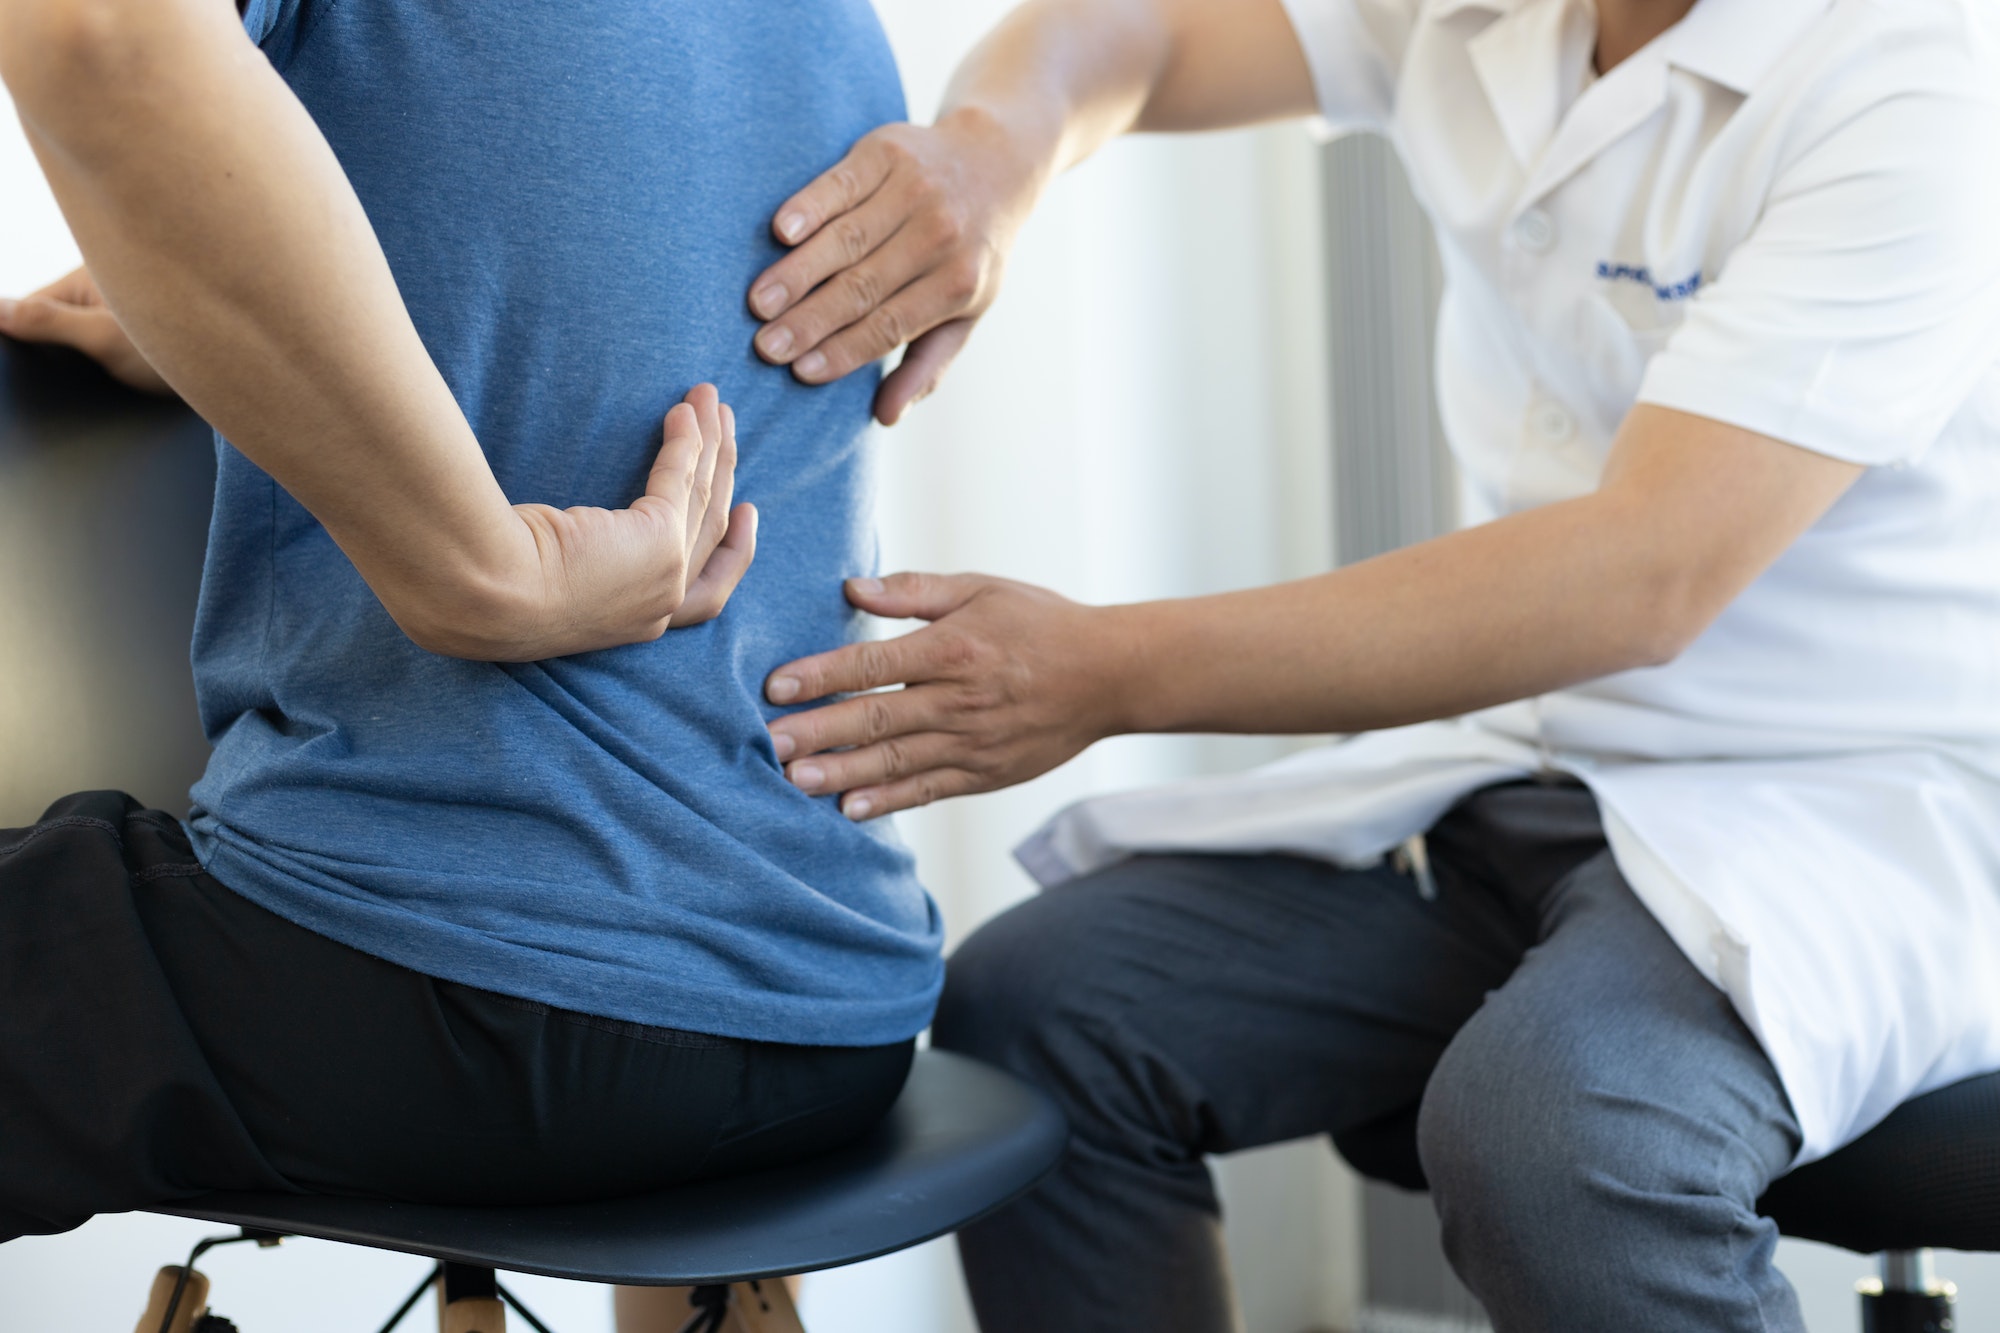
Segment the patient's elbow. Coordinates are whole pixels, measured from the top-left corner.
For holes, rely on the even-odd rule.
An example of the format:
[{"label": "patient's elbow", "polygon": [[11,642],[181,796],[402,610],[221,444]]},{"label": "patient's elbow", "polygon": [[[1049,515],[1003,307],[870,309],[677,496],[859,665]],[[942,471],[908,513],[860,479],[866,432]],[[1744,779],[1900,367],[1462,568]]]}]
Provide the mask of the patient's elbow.
[{"label": "patient's elbow", "polygon": [[97,90],[126,87],[145,57],[132,0],[0,0],[0,74],[25,119],[46,125],[89,113],[98,102]]}]

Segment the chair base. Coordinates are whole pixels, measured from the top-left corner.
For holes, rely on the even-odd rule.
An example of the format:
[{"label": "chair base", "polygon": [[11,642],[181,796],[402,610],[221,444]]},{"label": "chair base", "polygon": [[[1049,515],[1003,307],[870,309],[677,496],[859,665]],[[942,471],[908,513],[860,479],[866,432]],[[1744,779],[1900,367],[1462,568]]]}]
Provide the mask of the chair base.
[{"label": "chair base", "polygon": [[1937,1278],[1930,1249],[1885,1251],[1879,1256],[1880,1277],[1856,1284],[1861,1299],[1863,1333],[1954,1333],[1955,1285]]},{"label": "chair base", "polygon": [[1943,1290],[1927,1292],[1882,1291],[1875,1283],[1863,1283],[1861,1293],[1863,1333],[1951,1333],[1955,1328],[1954,1312],[1955,1290],[1947,1285]]},{"label": "chair base", "polygon": [[[772,1279],[686,1288],[620,1288],[615,1299],[620,1329],[643,1329],[647,1333],[805,1333],[786,1281]],[[389,1317],[379,1333],[393,1333],[430,1289],[436,1291],[438,1333],[506,1333],[510,1306],[537,1333],[551,1332],[499,1282],[493,1268],[445,1261],[439,1264]],[[193,1268],[191,1264],[160,1269],[134,1333],[235,1333],[233,1324],[209,1312],[210,1278]],[[246,1232],[237,1236],[211,1239],[196,1248],[196,1256],[213,1245],[249,1239],[268,1247],[282,1238],[267,1232]]]}]

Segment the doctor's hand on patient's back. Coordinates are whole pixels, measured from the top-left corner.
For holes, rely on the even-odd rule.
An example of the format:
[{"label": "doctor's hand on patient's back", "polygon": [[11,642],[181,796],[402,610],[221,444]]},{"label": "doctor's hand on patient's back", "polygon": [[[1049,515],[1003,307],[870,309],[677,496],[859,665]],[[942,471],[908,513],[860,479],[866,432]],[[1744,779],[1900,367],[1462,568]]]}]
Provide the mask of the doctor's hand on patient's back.
[{"label": "doctor's hand on patient's back", "polygon": [[0,298],[0,332],[21,341],[61,345],[76,349],[100,363],[113,377],[132,388],[159,395],[172,395],[174,391],[133,344],[109,308],[86,268],[81,267],[17,301]]},{"label": "doctor's hand on patient's back", "polygon": [[1120,630],[1125,609],[1084,606],[1039,587],[989,576],[900,573],[884,579],[850,579],[846,589],[850,603],[876,616],[928,620],[930,625],[897,639],[857,643],[783,665],[766,681],[766,696],[778,705],[808,704],[845,693],[855,696],[770,723],[774,747],[792,783],[811,794],[844,793],[840,809],[853,820],[868,819],[954,796],[989,791],[1027,781],[1064,763],[1101,738],[1135,729],[1139,720],[1129,715],[1130,641]]},{"label": "doctor's hand on patient's back", "polygon": [[1021,226],[1050,180],[1126,131],[1213,129],[1305,114],[1314,108],[1313,81],[1281,0],[1024,0],[965,58],[934,126],[887,125],[861,138],[846,156],[777,208],[772,231],[792,251],[753,282],[747,299],[761,326],[754,343],[760,355],[809,384],[827,384],[908,344],[902,360],[879,387],[874,413],[886,426],[933,389],[997,295],[1005,262]]},{"label": "doctor's hand on patient's back", "polygon": [[773,219],[773,231],[792,251],[752,283],[750,309],[764,324],[754,339],[758,354],[809,384],[830,383],[908,343],[908,351],[878,389],[874,411],[881,423],[892,426],[911,405],[931,393],[998,292],[1007,252],[1043,183],[1033,164],[1021,156],[990,117],[970,109],[946,114],[933,128],[894,123],[869,133],[839,162],[782,205]]}]

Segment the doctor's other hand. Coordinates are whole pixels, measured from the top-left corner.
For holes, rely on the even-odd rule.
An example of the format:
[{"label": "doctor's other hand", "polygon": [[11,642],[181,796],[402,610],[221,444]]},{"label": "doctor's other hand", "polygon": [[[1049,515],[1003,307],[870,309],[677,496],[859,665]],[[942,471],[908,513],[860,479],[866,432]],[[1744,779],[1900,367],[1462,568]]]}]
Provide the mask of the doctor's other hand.
[{"label": "doctor's other hand", "polygon": [[931,392],[998,293],[1007,253],[1042,184],[1040,172],[990,116],[974,108],[951,111],[930,128],[900,123],[882,127],[861,138],[844,158],[779,207],[773,219],[774,234],[792,251],[752,282],[749,307],[763,325],[754,339],[758,354],[809,384],[830,383],[908,343],[908,351],[876,392],[875,416],[892,426],[910,406]]},{"label": "doctor's other hand", "polygon": [[779,706],[804,703],[847,692],[856,696],[770,723],[774,747],[792,783],[811,794],[845,792],[840,808],[852,820],[868,819],[941,799],[1014,785],[1054,769],[1097,740],[1126,729],[1121,713],[1129,652],[1119,642],[1111,609],[1084,606],[1041,588],[989,576],[900,573],[882,580],[855,579],[845,586],[850,603],[879,617],[924,619],[933,623],[901,638],[858,643],[781,666],[766,680],[766,697]]},{"label": "doctor's other hand", "polygon": [[98,361],[116,380],[144,392],[172,397],[174,391],[127,337],[87,270],[81,267],[18,301],[0,299],[0,332],[22,341],[70,346]]}]

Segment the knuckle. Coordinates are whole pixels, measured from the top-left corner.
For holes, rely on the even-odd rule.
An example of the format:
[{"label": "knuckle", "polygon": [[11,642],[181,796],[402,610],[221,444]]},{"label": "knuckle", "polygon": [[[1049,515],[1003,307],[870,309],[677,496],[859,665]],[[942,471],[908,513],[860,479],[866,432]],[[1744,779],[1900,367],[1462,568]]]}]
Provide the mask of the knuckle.
[{"label": "knuckle", "polygon": [[862,267],[848,269],[842,276],[841,283],[845,302],[857,313],[864,312],[877,307],[882,297],[882,284],[880,278],[872,270]]},{"label": "knuckle", "polygon": [[947,266],[942,275],[945,293],[951,304],[962,307],[968,306],[976,300],[982,286],[982,277],[978,263],[970,259],[961,259]]},{"label": "knuckle", "polygon": [[[886,695],[872,694],[863,697],[862,722],[864,743],[870,743],[887,739],[894,726],[894,717]],[[893,746],[895,741],[886,741]]]},{"label": "knuckle", "polygon": [[964,216],[933,187],[925,201],[928,209],[925,224],[925,230],[930,244],[936,249],[956,249],[966,238],[967,228]]},{"label": "knuckle", "polygon": [[868,640],[855,645],[854,661],[863,682],[874,682],[885,678],[887,665],[887,654],[879,641]]},{"label": "knuckle", "polygon": [[892,305],[883,305],[875,308],[868,318],[870,332],[876,341],[891,347],[901,345],[908,340],[910,331],[906,320],[901,312]]},{"label": "knuckle", "polygon": [[879,755],[880,780],[899,777],[911,770],[911,757],[907,743],[901,738],[890,738],[880,742]]},{"label": "knuckle", "polygon": [[830,229],[835,248],[849,265],[856,263],[866,256],[870,251],[866,230],[852,218],[841,218]]},{"label": "knuckle", "polygon": [[982,664],[984,655],[982,646],[968,636],[960,634],[943,637],[937,645],[939,663],[948,672],[955,674],[968,672]]},{"label": "knuckle", "polygon": [[860,188],[860,179],[856,172],[851,160],[843,160],[827,172],[827,180],[836,196],[843,200],[852,200],[859,196]]}]

